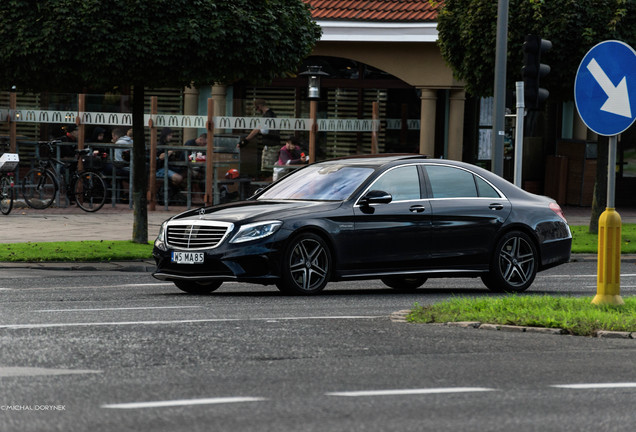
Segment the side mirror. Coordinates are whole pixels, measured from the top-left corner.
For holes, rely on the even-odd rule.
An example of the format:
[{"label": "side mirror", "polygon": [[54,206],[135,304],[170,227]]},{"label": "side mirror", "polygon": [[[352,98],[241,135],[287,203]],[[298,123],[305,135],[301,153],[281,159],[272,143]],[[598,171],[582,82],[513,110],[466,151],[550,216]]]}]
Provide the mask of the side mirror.
[{"label": "side mirror", "polygon": [[379,190],[370,191],[360,199],[359,204],[362,206],[368,206],[372,204],[389,204],[392,200],[392,195],[387,192]]}]

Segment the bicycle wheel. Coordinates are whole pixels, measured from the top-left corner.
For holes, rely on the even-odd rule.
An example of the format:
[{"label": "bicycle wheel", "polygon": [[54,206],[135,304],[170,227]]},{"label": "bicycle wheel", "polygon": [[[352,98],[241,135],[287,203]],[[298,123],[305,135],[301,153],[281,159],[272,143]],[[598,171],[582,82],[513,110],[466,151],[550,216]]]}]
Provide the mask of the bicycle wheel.
[{"label": "bicycle wheel", "polygon": [[14,195],[14,191],[11,180],[10,181],[9,177],[3,176],[0,182],[0,211],[5,215],[9,214],[13,206]]},{"label": "bicycle wheel", "polygon": [[44,209],[50,206],[53,202],[56,196],[58,189],[57,181],[54,176],[50,171],[36,168],[27,172],[22,182],[22,191],[26,204],[32,208],[37,209]]},{"label": "bicycle wheel", "polygon": [[106,199],[106,185],[100,174],[89,170],[80,172],[75,182],[73,192],[78,206],[83,210],[89,212],[95,212],[102,208]]}]

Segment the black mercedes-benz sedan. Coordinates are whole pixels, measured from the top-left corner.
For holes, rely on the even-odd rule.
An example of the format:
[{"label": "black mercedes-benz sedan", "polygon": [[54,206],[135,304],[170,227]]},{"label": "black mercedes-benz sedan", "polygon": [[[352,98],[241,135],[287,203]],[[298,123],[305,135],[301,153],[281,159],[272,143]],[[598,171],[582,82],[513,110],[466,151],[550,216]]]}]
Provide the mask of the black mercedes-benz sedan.
[{"label": "black mercedes-benz sedan", "polygon": [[226,281],[237,281],[276,285],[283,292],[293,294],[317,294],[328,282],[358,279],[379,279],[389,287],[405,290],[417,289],[430,277],[479,277],[490,290],[519,293],[531,285],[537,272],[569,261],[572,237],[568,224],[558,204],[553,199],[528,193],[490,172],[470,164],[455,161],[429,159],[415,155],[380,155],[336,159],[309,165],[295,171],[243,201],[186,211],[164,222],[154,245],[153,255],[156,261],[155,278],[172,282],[183,291],[195,294],[211,293]]}]

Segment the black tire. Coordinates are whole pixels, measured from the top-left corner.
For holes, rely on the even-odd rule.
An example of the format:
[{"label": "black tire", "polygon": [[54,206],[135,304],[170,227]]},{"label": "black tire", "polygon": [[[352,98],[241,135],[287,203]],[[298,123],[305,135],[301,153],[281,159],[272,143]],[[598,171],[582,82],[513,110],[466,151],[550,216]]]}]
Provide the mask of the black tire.
[{"label": "black tire", "polygon": [[22,182],[22,191],[26,204],[30,207],[36,209],[44,209],[49,207],[54,201],[59,188],[57,181],[54,176],[50,171],[36,168],[27,172]]},{"label": "black tire", "polygon": [[420,276],[392,276],[388,277],[381,278],[381,281],[386,285],[391,288],[402,291],[411,291],[415,290],[420,287],[426,282],[427,278]]},{"label": "black tire", "polygon": [[201,295],[205,295],[210,293],[216,290],[222,285],[222,281],[203,282],[189,281],[174,281],[174,284],[181,290],[185,292],[190,294]]},{"label": "black tire", "polygon": [[287,248],[283,258],[281,273],[281,278],[276,284],[279,290],[288,294],[305,295],[317,294],[322,291],[331,278],[331,269],[332,263],[331,252],[327,244],[320,236],[310,233],[304,233],[292,239]]},{"label": "black tire", "polygon": [[106,184],[99,173],[87,170],[80,173],[74,185],[74,198],[80,208],[87,212],[96,212],[102,208],[106,200],[107,189]]},{"label": "black tire", "polygon": [[9,178],[3,176],[0,183],[0,210],[4,215],[8,215],[11,211],[13,206],[14,194],[14,189]]},{"label": "black tire", "polygon": [[538,261],[538,255],[536,247],[531,238],[525,233],[518,231],[512,231],[505,234],[497,243],[490,266],[490,272],[486,275],[482,276],[482,280],[489,289],[496,292],[518,293],[527,289],[533,282],[537,273]]}]

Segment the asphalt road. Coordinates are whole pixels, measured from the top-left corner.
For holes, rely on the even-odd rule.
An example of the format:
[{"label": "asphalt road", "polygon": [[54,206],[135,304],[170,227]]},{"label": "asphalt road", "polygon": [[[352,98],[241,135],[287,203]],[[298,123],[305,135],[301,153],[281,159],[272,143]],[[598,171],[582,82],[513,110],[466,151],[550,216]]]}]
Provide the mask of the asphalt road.
[{"label": "asphalt road", "polygon": [[[282,296],[275,288],[228,283],[210,296],[185,296],[171,284],[153,280],[147,273],[92,272],[10,269],[0,271],[0,431],[496,431],[631,431],[636,423],[636,341],[480,330],[394,322],[389,318],[392,312],[460,295],[491,296],[478,279],[432,280],[415,293],[396,293],[373,281],[329,285],[323,295],[309,298]],[[595,263],[583,262],[564,265],[541,274],[527,295],[595,295]],[[623,296],[636,293],[636,266],[624,265],[621,280]]]}]

